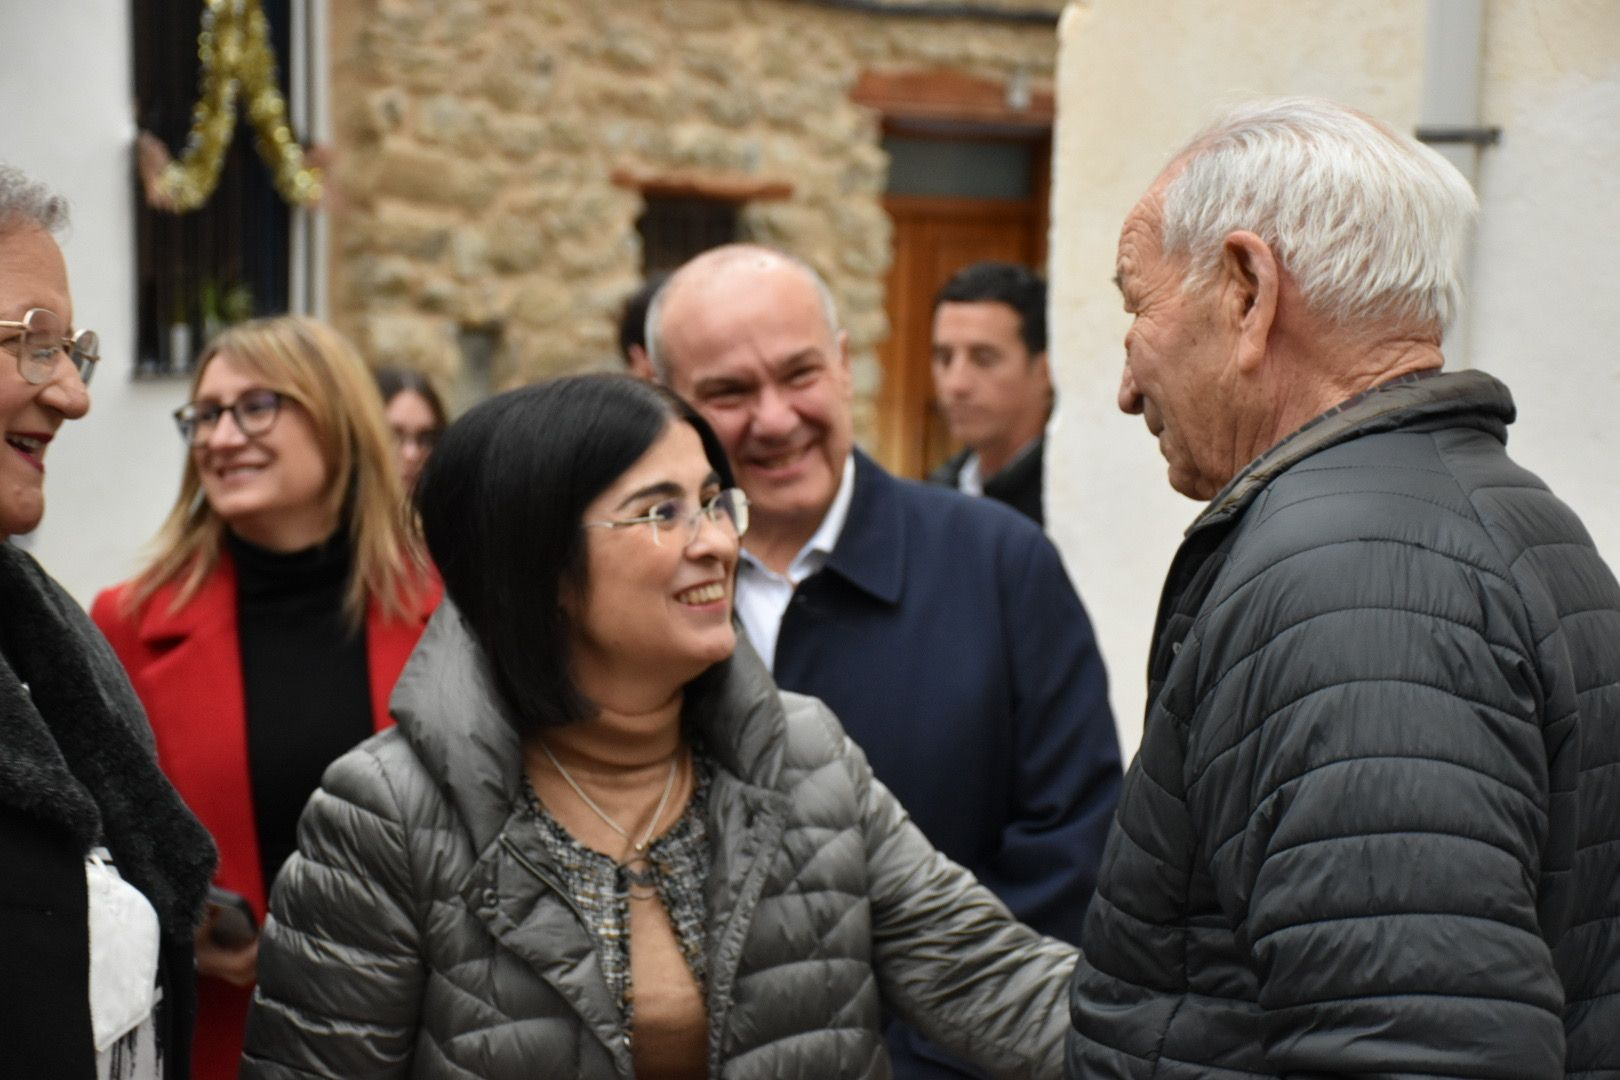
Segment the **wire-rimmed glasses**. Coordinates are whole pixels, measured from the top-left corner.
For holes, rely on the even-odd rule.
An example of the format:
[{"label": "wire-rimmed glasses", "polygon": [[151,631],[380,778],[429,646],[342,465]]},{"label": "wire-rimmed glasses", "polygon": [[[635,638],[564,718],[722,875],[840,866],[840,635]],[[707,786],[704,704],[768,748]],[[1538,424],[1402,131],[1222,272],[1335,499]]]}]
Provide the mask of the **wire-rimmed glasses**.
[{"label": "wire-rimmed glasses", "polygon": [[275,422],[286,395],[267,389],[253,389],[244,393],[229,405],[212,399],[198,399],[182,406],[172,413],[181,437],[189,446],[198,446],[209,437],[225,414],[229,413],[243,435],[252,438],[268,433]]},{"label": "wire-rimmed glasses", "polygon": [[679,535],[678,531],[684,524],[685,530],[681,548],[689,546],[696,537],[700,521],[704,518],[729,530],[739,539],[746,534],[749,520],[749,502],[741,488],[728,488],[722,490],[695,509],[688,510],[686,501],[678,499],[665,500],[653,506],[646,514],[631,518],[584,522],[585,527],[617,528],[644,524],[650,527],[655,544],[661,544],[660,533],[667,532]]},{"label": "wire-rimmed glasses", "polygon": [[25,381],[33,385],[42,385],[50,379],[60,355],[67,354],[84,384],[89,385],[99,356],[99,337],[94,331],[82,330],[70,337],[63,319],[47,309],[33,308],[28,310],[20,321],[0,320],[0,329],[15,329],[21,331],[14,339],[5,343],[10,348],[14,342],[19,372]]}]

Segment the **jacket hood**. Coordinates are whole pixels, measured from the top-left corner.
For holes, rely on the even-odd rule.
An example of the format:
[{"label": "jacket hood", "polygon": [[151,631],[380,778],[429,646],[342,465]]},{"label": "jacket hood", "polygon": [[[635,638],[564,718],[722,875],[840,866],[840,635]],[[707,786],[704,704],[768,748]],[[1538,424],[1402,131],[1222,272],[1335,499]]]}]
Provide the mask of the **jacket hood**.
[{"label": "jacket hood", "polygon": [[[452,601],[446,597],[430,620],[390,699],[390,709],[402,734],[469,830],[479,852],[495,841],[521,799],[522,743],[494,686],[485,658]],[[740,631],[736,653],[689,684],[682,722],[720,766],[748,784],[773,787],[781,768],[786,721],[779,693],[766,669]]]}]

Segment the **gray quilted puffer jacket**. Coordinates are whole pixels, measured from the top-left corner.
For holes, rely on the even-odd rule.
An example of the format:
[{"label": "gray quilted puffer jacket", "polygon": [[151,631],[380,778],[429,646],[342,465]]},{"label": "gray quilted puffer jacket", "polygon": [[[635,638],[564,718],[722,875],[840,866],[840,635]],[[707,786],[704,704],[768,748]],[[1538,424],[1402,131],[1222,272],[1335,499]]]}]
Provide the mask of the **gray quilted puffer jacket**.
[{"label": "gray quilted puffer jacket", "polygon": [[1085,1078],[1253,1080],[1269,1077],[1431,1077],[1543,1080],[1620,1076],[1620,588],[1573,512],[1504,452],[1513,404],[1504,386],[1480,372],[1403,379],[1360,397],[1311,424],[1241,473],[1195,522],[1169,574],[1156,632],[1144,743],[1128,777],[1088,918],[1072,998],[1071,1075]]},{"label": "gray quilted puffer jacket", "polygon": [[[520,790],[521,747],[493,697],[480,656],[448,600],[435,615],[391,699],[398,726],[367,741],[330,767],[300,824],[299,850],[277,878],[262,944],[242,1076],[256,1078],[600,1078],[633,1076],[627,1038],[589,938],[547,858]],[[742,644],[736,656],[689,691],[685,715],[718,765],[710,790],[708,827],[714,844],[707,927],[710,1068],[712,1077],[823,1080],[891,1075],[879,1029],[886,1006],[948,1048],[1006,1077],[1057,1077],[1061,1072],[1065,990],[1076,952],[1015,922],[994,896],[929,846],[819,701],[779,692],[754,654]]]}]

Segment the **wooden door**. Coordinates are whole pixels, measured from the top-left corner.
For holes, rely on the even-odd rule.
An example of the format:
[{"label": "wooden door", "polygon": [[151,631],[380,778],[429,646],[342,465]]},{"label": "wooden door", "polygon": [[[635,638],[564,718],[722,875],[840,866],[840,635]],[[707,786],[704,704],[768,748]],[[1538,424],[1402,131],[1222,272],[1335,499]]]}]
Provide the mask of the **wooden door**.
[{"label": "wooden door", "polygon": [[877,403],[877,457],[896,475],[922,478],[955,450],[935,404],[930,369],[933,298],[943,284],[960,269],[972,263],[989,260],[1015,262],[1041,270],[1044,265],[1046,217],[1044,198],[998,199],[890,195],[884,203],[893,223],[893,258],[886,281],[886,303],[891,335],[878,349],[884,376]]}]

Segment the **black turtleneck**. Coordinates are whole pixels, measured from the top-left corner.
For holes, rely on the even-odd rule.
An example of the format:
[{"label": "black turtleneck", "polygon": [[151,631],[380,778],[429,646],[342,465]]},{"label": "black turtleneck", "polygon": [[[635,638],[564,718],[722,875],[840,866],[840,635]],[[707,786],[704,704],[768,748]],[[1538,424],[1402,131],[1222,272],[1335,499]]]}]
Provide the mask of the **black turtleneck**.
[{"label": "black turtleneck", "polygon": [[264,884],[267,892],[284,860],[296,849],[296,824],[306,801],[318,786],[324,767],[374,731],[364,628],[353,629],[342,608],[353,559],[347,535],[341,530],[321,545],[291,553],[271,552],[228,534],[227,545],[237,571],[238,626],[245,697],[249,765]]}]

